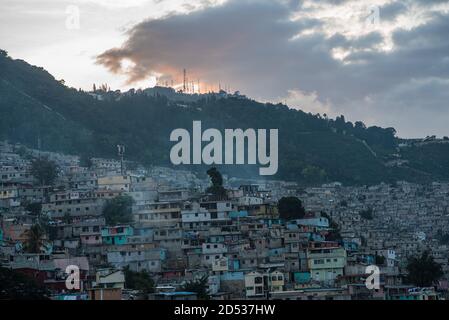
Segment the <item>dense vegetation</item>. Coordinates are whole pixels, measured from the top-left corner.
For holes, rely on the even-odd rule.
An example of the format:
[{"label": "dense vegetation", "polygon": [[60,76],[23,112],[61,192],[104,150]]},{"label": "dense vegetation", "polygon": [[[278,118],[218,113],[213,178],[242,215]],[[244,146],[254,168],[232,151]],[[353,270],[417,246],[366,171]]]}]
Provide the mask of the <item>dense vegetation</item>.
[{"label": "dense vegetation", "polygon": [[36,159],[32,161],[31,166],[31,173],[34,177],[39,183],[39,184],[43,186],[52,185],[57,176],[57,166],[54,162],[44,158],[39,158],[41,159]]},{"label": "dense vegetation", "polygon": [[116,226],[114,225],[124,224],[128,223],[132,221],[132,213],[133,197],[126,195],[121,195],[123,196],[118,196],[112,199],[108,200],[104,206],[103,210],[103,214],[105,218],[107,225]]},{"label": "dense vegetation", "polygon": [[193,280],[187,281],[180,289],[185,292],[192,292],[196,293],[199,300],[209,300],[210,298],[209,294],[208,293],[208,277],[206,276],[202,276],[201,278]]},{"label": "dense vegetation", "polygon": [[17,271],[8,269],[6,268],[0,267],[0,300],[48,300],[49,293],[47,289],[41,285],[33,278]]},{"label": "dense vegetation", "polygon": [[44,228],[39,224],[34,224],[36,225],[31,226],[31,228],[26,231],[26,239],[25,246],[24,248],[27,253],[41,253],[41,247],[42,247],[44,243],[44,239],[46,232]]},{"label": "dense vegetation", "polygon": [[362,218],[366,220],[372,220],[373,218],[373,210],[370,208],[368,208],[368,209],[360,211],[360,213],[359,213],[361,217]]},{"label": "dense vegetation", "polygon": [[211,167],[207,172],[211,180],[211,184],[212,184],[206,191],[206,192],[211,194],[213,198],[215,198],[220,200],[226,198],[226,190],[223,186],[223,179],[221,174],[215,167]]},{"label": "dense vegetation", "polygon": [[434,285],[443,275],[442,267],[439,263],[435,262],[433,257],[428,251],[424,251],[421,255],[417,256],[410,257],[408,261],[406,269],[407,269],[408,275],[405,282],[421,287],[429,287]]},{"label": "dense vegetation", "polygon": [[281,218],[286,220],[301,219],[304,217],[305,213],[305,209],[302,204],[302,201],[296,197],[284,197],[279,200],[278,205],[278,209],[280,217]]},{"label": "dense vegetation", "polygon": [[[403,155],[411,163],[404,167],[388,167],[383,164],[397,151],[398,140],[393,128],[367,127],[361,122],[350,123],[342,116],[335,119],[291,109],[281,104],[266,104],[235,98],[221,99],[209,96],[195,102],[176,103],[163,96],[151,96],[133,91],[117,100],[115,94],[110,91],[101,102],[84,91],[66,87],[63,80],[57,81],[44,69],[32,66],[23,61],[10,59],[4,51],[0,51],[0,140],[7,139],[34,147],[41,145],[42,149],[79,154],[86,160],[91,156],[116,157],[116,144],[126,144],[128,158],[149,165],[170,165],[169,152],[173,144],[169,140],[171,130],[178,128],[192,128],[192,120],[202,120],[203,129],[212,127],[222,130],[226,128],[279,128],[279,172],[272,178],[297,181],[305,185],[336,181],[346,184],[371,184],[401,180],[424,182],[439,179],[449,179],[449,144],[425,147],[424,153],[421,147],[408,148]],[[258,176],[258,166],[217,166],[221,172],[249,178]],[[190,165],[189,169],[205,171],[203,167]]]},{"label": "dense vegetation", "polygon": [[136,290],[140,291],[145,294],[153,293],[155,285],[153,280],[148,272],[144,270],[139,272],[136,272],[129,269],[129,265],[123,269],[125,277],[125,287],[128,289]]}]

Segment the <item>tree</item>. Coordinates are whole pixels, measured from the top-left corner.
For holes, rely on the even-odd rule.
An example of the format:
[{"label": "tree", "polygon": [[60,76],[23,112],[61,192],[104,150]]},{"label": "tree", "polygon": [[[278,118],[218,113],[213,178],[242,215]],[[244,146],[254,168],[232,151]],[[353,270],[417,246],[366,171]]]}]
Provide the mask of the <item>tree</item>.
[{"label": "tree", "polygon": [[296,197],[284,197],[279,200],[278,205],[278,210],[281,218],[286,220],[299,219],[303,218],[305,214],[305,210],[302,204],[302,201]]},{"label": "tree", "polygon": [[49,293],[47,289],[41,285],[37,283],[35,279],[17,271],[12,270],[5,268],[0,267],[0,281],[1,285],[0,294],[0,300],[49,300],[48,295]]},{"label": "tree", "polygon": [[327,241],[335,241],[340,242],[342,241],[341,230],[339,226],[326,212],[322,211],[320,213],[322,217],[327,218],[329,222],[329,230],[325,237],[326,242]]},{"label": "tree", "polygon": [[72,220],[72,216],[69,214],[71,213],[65,212],[64,216],[62,217],[62,221],[67,224],[71,224],[73,219]]},{"label": "tree", "polygon": [[406,277],[407,282],[415,285],[419,287],[428,287],[434,285],[435,282],[440,279],[443,275],[442,267],[439,263],[435,262],[433,257],[429,251],[425,251],[419,256],[415,256],[408,259],[407,267],[406,267],[408,274],[407,279]]},{"label": "tree", "polygon": [[370,208],[368,208],[368,209],[360,211],[359,213],[361,217],[362,218],[368,220],[373,220],[373,210]]},{"label": "tree", "polygon": [[26,237],[25,250],[29,253],[40,253],[41,251],[41,247],[43,243],[45,236],[45,230],[38,224],[34,224],[30,229],[26,231]]},{"label": "tree", "polygon": [[37,223],[41,228],[46,236],[47,236],[50,234],[51,226],[51,218],[46,214],[40,214],[38,217]]},{"label": "tree", "polygon": [[116,197],[111,200],[107,201],[103,209],[103,214],[105,218],[108,225],[126,224],[132,222],[132,212],[133,198],[127,195],[123,195],[125,196],[120,196]]},{"label": "tree", "polygon": [[208,293],[208,276],[206,275],[198,279],[190,281],[187,281],[181,288],[182,291],[191,292],[193,292],[197,294],[198,299],[203,300],[209,300],[210,298],[209,294]]},{"label": "tree", "polygon": [[438,230],[436,237],[436,238],[440,243],[440,244],[444,245],[448,245],[449,243],[449,233],[443,233],[443,231],[442,230]]},{"label": "tree", "polygon": [[385,261],[385,257],[381,255],[376,254],[375,257],[375,264],[379,266],[380,265],[384,265]]},{"label": "tree", "polygon": [[38,202],[34,202],[36,203],[28,203],[25,207],[25,209],[31,213],[31,214],[35,216],[39,216],[41,214],[42,208],[42,204]]},{"label": "tree", "polygon": [[138,290],[145,294],[154,293],[154,282],[149,273],[144,270],[139,272],[135,272],[129,269],[129,265],[123,269],[125,277],[125,287],[128,289]]},{"label": "tree", "polygon": [[91,168],[93,164],[91,159],[92,158],[85,154],[84,154],[80,156],[80,161],[79,159],[80,165],[80,166],[84,167]]},{"label": "tree", "polygon": [[207,193],[211,193],[212,195],[218,199],[222,199],[226,198],[226,190],[223,186],[223,181],[221,173],[214,167],[206,171],[209,176],[211,180],[212,185],[206,190]]},{"label": "tree", "polygon": [[32,162],[31,167],[31,174],[38,180],[41,185],[52,185],[57,176],[57,166],[54,162],[44,158],[41,159],[36,159]]}]

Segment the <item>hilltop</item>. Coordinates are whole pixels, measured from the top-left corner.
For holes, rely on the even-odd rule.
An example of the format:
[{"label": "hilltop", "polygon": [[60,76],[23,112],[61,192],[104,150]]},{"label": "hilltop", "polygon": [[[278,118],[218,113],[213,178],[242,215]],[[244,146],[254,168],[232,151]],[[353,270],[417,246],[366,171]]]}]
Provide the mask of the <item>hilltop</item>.
[{"label": "hilltop", "polygon": [[[4,51],[0,51],[0,140],[22,143],[31,147],[41,146],[45,150],[71,153],[89,157],[116,157],[116,144],[126,144],[128,158],[149,165],[170,165],[169,158],[170,147],[174,144],[169,141],[170,132],[177,128],[191,128],[193,120],[201,120],[205,128],[210,127],[222,130],[226,128],[279,128],[279,172],[272,178],[297,181],[306,185],[337,181],[350,185],[372,184],[402,180],[424,183],[429,181],[449,179],[449,141],[430,138],[419,140],[398,139],[395,128],[367,127],[361,122],[350,123],[343,116],[333,119],[296,110],[282,104],[261,103],[237,94],[226,93],[199,95],[179,94],[168,88],[156,88],[145,90],[132,90],[125,93],[102,90],[87,92],[67,87],[62,80],[58,81],[44,69],[10,57]],[[250,178],[257,175],[257,166],[222,166],[223,172]],[[188,169],[205,169],[193,166]]]}]

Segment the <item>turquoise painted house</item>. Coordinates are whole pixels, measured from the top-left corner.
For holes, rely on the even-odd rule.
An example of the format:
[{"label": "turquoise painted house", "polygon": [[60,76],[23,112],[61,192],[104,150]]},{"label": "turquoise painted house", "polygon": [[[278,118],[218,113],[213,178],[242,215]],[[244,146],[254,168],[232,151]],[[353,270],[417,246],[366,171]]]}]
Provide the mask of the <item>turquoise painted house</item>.
[{"label": "turquoise painted house", "polygon": [[274,225],[280,225],[282,224],[282,220],[280,219],[261,219],[260,221],[266,225],[268,227],[272,227]]},{"label": "turquoise painted house", "polygon": [[240,260],[236,260],[238,259],[232,261],[232,270],[236,271],[240,269]]},{"label": "turquoise painted house", "polygon": [[359,247],[357,243],[348,241],[343,241],[343,245],[346,250],[349,251],[353,252],[358,251],[358,247]]},{"label": "turquoise painted house", "polygon": [[248,211],[244,210],[240,210],[242,211],[231,211],[228,216],[229,218],[234,219],[244,218],[248,217]]},{"label": "turquoise painted house", "polygon": [[302,284],[309,283],[311,279],[311,276],[309,272],[294,272],[294,279],[295,283]]},{"label": "turquoise painted house", "polygon": [[133,228],[130,226],[117,226],[113,227],[103,227],[101,231],[102,236],[102,240],[104,244],[113,245],[124,245],[128,243],[128,238],[134,234],[133,232]]}]

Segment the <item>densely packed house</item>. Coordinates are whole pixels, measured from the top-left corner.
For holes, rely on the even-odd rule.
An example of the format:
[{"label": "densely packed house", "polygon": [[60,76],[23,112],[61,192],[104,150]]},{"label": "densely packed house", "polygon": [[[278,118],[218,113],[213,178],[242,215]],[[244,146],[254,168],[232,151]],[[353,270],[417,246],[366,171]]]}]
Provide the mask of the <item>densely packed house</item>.
[{"label": "densely packed house", "polygon": [[[444,272],[448,274],[448,247],[438,240],[438,235],[449,231],[449,185],[440,183],[422,186],[401,182],[394,186],[384,185],[369,187],[344,187],[338,183],[303,189],[294,183],[282,181],[255,181],[249,184],[225,178],[227,195],[219,199],[207,193],[208,179],[199,179],[195,173],[161,167],[143,168],[136,165],[134,170],[124,170],[119,160],[92,158],[89,168],[81,166],[79,157],[34,150],[2,142],[0,146],[0,254],[2,266],[31,276],[50,290],[52,299],[127,299],[140,297],[139,293],[131,293],[126,286],[124,270],[149,273],[155,284],[154,293],[146,297],[152,299],[197,299],[197,293],[182,290],[184,283],[205,277],[208,296],[213,299],[285,299],[298,300],[333,299],[338,300],[361,299],[436,299],[447,293],[447,282],[442,279],[437,290],[429,288],[416,289],[403,284],[405,258],[423,248],[431,248],[435,259],[442,264]],[[108,201],[127,195],[133,199],[130,220],[125,223],[114,223],[105,218],[104,209]],[[58,168],[57,178],[52,185],[43,185],[36,180],[31,171],[32,157],[44,157],[56,163]],[[306,214],[299,219],[281,220],[276,203],[284,196],[296,196],[303,201]],[[371,291],[365,284],[366,266],[377,265],[380,271],[380,287]],[[67,289],[67,269],[70,265],[79,268],[80,289],[72,290]],[[45,223],[45,232],[41,235],[34,251],[30,250],[29,237],[37,223]]]}]

